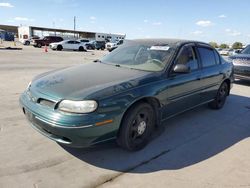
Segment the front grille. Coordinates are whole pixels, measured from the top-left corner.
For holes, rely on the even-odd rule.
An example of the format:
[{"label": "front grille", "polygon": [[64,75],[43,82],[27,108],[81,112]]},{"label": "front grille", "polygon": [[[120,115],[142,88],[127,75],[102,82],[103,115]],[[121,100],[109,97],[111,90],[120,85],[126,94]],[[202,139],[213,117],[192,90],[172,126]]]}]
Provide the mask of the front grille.
[{"label": "front grille", "polygon": [[56,103],[52,101],[46,99],[40,98],[39,97],[38,102],[39,104],[45,106],[52,108],[54,108]]},{"label": "front grille", "polygon": [[233,63],[236,64],[249,65],[250,67],[250,60],[246,59],[235,59],[234,58]]}]

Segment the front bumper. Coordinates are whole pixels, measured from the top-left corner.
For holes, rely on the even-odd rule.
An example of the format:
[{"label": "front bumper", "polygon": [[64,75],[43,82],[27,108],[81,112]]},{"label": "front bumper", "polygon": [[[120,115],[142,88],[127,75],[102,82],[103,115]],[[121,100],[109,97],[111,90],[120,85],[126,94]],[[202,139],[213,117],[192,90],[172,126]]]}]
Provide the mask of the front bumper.
[{"label": "front bumper", "polygon": [[111,51],[117,48],[117,46],[113,47],[110,46],[109,48],[107,45],[106,49],[109,51]]},{"label": "front bumper", "polygon": [[[88,147],[95,144],[109,140],[110,140],[115,138],[119,127],[120,121],[120,117],[116,116],[110,117],[113,115],[93,113],[89,114],[76,115],[64,114],[48,108],[29,100],[29,98],[24,91],[20,98],[20,105],[27,119],[34,129],[41,133],[43,135],[57,142],[68,145],[74,147]],[[100,122],[107,120],[108,119],[114,120],[110,123],[100,126],[95,125],[95,123]]]}]

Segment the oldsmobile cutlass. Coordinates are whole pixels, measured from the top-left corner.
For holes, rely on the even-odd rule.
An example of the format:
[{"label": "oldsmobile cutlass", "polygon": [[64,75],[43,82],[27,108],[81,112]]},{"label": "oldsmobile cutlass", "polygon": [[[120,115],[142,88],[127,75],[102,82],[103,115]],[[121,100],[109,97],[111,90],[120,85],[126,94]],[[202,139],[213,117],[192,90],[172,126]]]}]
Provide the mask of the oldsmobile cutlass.
[{"label": "oldsmobile cutlass", "polygon": [[233,78],[233,65],[227,62],[209,45],[203,42],[166,39],[149,39],[147,40],[136,40],[128,41],[101,59],[94,62],[53,71],[35,77],[20,97],[20,105],[32,127],[47,137],[59,143],[75,147],[86,147],[110,140],[116,140],[119,145],[128,150],[139,150],[147,144],[155,128],[159,126],[169,118],[200,105],[208,103],[212,109],[221,109],[224,104],[232,86]]}]

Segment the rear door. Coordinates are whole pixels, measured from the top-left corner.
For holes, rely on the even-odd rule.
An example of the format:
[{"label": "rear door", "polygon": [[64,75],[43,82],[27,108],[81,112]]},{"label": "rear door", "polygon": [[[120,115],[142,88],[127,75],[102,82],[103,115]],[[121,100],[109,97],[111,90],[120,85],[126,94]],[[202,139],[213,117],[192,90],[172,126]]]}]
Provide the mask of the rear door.
[{"label": "rear door", "polygon": [[176,114],[200,104],[201,100],[200,98],[200,94],[202,90],[202,86],[200,78],[201,78],[201,71],[197,55],[194,44],[189,44],[182,47],[179,52],[172,68],[173,70],[174,65],[179,64],[184,64],[191,68],[189,73],[174,73],[172,70],[167,81],[168,88],[165,90],[167,98],[166,107],[165,105],[162,115],[164,116],[161,118],[165,119],[172,115]]},{"label": "rear door", "polygon": [[197,48],[198,53],[199,57],[202,67],[202,79],[201,77],[202,84],[204,88],[201,94],[201,100],[204,102],[214,99],[216,95],[218,88],[219,88],[224,76],[223,73],[220,58],[217,51],[212,48],[208,46],[202,45],[198,45]]}]

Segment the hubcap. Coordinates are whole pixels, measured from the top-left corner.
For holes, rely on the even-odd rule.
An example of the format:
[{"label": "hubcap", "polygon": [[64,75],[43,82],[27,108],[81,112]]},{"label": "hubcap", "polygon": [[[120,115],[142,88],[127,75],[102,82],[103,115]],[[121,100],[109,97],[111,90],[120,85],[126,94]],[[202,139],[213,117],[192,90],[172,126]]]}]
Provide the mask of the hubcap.
[{"label": "hubcap", "polygon": [[219,94],[218,101],[219,103],[223,103],[225,99],[227,94],[227,90],[226,86],[224,86],[220,89]]},{"label": "hubcap", "polygon": [[144,132],[146,128],[146,123],[147,122],[143,121],[139,123],[137,131],[138,133],[138,135],[142,135]]}]

